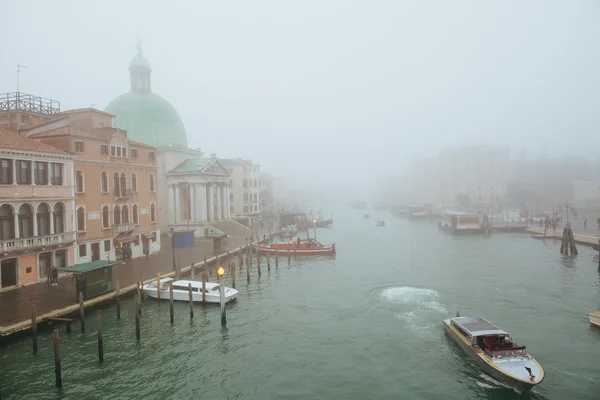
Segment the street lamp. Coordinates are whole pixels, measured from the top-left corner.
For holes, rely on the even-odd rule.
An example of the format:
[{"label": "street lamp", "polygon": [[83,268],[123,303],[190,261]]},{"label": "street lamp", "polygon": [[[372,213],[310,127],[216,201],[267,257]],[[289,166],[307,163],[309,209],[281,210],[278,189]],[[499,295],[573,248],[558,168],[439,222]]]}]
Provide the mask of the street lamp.
[{"label": "street lamp", "polygon": [[571,205],[569,201],[567,199],[564,204],[566,209],[567,222],[568,220],[569,222],[569,209]]},{"label": "street lamp", "polygon": [[175,231],[173,227],[170,228],[171,239],[172,253],[172,257],[173,271],[176,271],[175,249],[174,244],[174,233]]},{"label": "street lamp", "polygon": [[221,267],[219,267],[217,271],[219,282],[220,305],[221,313],[221,321],[222,325],[226,325],[226,317],[225,296],[225,291],[223,283],[223,277],[225,270]]},{"label": "street lamp", "polygon": [[317,240],[316,235],[316,219],[313,219],[313,223],[314,227],[313,225],[314,233],[314,238],[315,242]]}]

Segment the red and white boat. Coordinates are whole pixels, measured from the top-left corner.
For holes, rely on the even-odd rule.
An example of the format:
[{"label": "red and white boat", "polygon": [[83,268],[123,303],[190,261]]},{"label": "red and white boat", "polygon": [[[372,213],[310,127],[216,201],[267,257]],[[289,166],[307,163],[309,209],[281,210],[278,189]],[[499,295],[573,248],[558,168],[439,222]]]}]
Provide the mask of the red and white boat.
[{"label": "red and white boat", "polygon": [[313,240],[306,240],[299,243],[273,243],[269,245],[262,244],[256,247],[261,253],[273,255],[285,255],[289,254],[306,255],[336,255],[336,250],[335,243],[331,245],[325,245]]}]

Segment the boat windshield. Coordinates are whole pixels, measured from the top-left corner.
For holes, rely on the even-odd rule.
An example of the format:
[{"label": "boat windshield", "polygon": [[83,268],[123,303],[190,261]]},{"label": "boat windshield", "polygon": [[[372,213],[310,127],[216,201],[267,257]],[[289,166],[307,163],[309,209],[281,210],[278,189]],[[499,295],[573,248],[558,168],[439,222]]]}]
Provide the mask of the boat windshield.
[{"label": "boat windshield", "polygon": [[485,350],[494,358],[500,359],[511,358],[518,358],[527,356],[527,352],[525,347],[516,347],[512,349],[499,349]]}]

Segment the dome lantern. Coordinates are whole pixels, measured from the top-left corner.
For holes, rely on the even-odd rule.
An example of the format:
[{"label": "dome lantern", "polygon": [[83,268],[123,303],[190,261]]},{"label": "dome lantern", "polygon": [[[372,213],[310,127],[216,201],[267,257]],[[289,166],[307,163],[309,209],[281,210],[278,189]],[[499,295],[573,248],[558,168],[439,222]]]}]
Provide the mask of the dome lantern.
[{"label": "dome lantern", "polygon": [[131,92],[151,92],[151,69],[150,64],[147,59],[143,57],[142,47],[140,38],[139,37],[137,46],[138,50],[138,54],[132,60],[129,67],[131,83]]}]

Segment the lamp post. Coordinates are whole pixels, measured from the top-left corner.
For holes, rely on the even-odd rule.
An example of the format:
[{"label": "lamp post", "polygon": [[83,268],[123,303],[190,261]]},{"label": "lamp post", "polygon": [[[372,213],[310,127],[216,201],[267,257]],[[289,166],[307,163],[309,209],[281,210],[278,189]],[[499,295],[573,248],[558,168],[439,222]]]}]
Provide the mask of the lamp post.
[{"label": "lamp post", "polygon": [[566,213],[567,221],[569,221],[569,209],[571,205],[569,201],[567,199],[564,204],[566,209]]},{"label": "lamp post", "polygon": [[170,228],[171,239],[172,253],[172,257],[173,271],[176,271],[175,249],[174,244],[174,233],[175,231],[173,227]]},{"label": "lamp post", "polygon": [[316,219],[313,219],[313,223],[314,235],[314,240],[317,241],[316,234]]},{"label": "lamp post", "polygon": [[226,317],[225,296],[225,291],[224,287],[223,282],[224,269],[220,266],[217,272],[219,280],[219,285],[220,303],[221,317],[221,321],[222,325],[226,325]]}]

